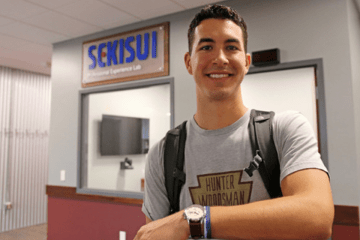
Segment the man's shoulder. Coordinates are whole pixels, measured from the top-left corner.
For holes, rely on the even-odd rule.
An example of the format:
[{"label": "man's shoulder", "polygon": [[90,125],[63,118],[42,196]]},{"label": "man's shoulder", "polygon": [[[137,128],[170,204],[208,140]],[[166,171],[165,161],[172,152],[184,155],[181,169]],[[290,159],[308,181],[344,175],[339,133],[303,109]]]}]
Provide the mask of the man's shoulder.
[{"label": "man's shoulder", "polygon": [[294,123],[296,124],[300,123],[307,122],[307,120],[306,118],[301,112],[292,110],[288,110],[286,111],[285,111],[277,113],[274,115],[273,124],[274,127],[286,127]]},{"label": "man's shoulder", "polygon": [[276,112],[274,116],[274,119],[285,119],[297,117],[297,116],[302,115],[301,112],[293,110],[285,110],[287,111]]},{"label": "man's shoulder", "polygon": [[155,161],[159,164],[161,162],[162,158],[162,154],[164,149],[163,149],[165,138],[165,137],[156,142],[150,149],[148,153],[148,159],[151,161]]},{"label": "man's shoulder", "polygon": [[274,117],[273,124],[272,123],[274,136],[275,138],[284,139],[293,138],[293,139],[297,138],[301,138],[301,136],[305,136],[310,134],[313,135],[314,133],[313,129],[309,121],[300,111],[294,111],[285,111],[280,113],[276,113]]},{"label": "man's shoulder", "polygon": [[[293,110],[287,110],[285,111],[278,112],[272,111],[275,112],[275,113],[272,120],[272,125],[273,129],[283,129],[288,127],[294,123],[297,124],[302,123],[307,121],[307,120],[303,115],[301,112]],[[258,111],[262,112],[261,110],[253,109],[251,110]],[[264,112],[272,112],[267,110],[267,111]]]}]

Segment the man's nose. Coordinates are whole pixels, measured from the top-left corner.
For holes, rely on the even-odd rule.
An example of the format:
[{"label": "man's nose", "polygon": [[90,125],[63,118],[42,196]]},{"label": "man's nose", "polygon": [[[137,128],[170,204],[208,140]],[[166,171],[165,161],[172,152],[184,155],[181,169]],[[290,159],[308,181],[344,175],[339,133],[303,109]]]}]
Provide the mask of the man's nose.
[{"label": "man's nose", "polygon": [[221,49],[217,51],[216,51],[213,59],[213,63],[219,65],[225,65],[229,63],[228,58],[226,54],[223,49],[222,51]]}]

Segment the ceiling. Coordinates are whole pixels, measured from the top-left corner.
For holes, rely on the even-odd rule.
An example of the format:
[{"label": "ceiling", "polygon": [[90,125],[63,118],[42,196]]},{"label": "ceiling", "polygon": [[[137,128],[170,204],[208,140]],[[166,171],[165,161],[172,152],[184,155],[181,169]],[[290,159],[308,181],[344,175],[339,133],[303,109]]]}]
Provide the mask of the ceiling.
[{"label": "ceiling", "polygon": [[132,23],[189,9],[215,2],[221,2],[218,0],[0,0],[0,66],[5,66],[47,74],[51,75],[51,66],[52,44],[58,42]]}]

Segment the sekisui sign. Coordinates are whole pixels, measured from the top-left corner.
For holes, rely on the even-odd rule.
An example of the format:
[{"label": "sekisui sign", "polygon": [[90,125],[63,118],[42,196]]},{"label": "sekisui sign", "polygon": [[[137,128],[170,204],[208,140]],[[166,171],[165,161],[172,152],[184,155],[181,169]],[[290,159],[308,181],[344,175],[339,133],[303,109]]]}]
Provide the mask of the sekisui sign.
[{"label": "sekisui sign", "polygon": [[169,46],[169,22],[164,23],[132,31],[86,42],[83,43],[82,87],[86,87],[112,83],[128,81],[154,77],[165,76],[169,74],[168,54]]}]

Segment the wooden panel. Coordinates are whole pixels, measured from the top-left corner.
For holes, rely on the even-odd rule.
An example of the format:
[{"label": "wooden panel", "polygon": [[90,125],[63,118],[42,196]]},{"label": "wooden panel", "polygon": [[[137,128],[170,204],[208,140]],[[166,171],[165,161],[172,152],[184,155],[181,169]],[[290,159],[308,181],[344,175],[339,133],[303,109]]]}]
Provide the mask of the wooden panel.
[{"label": "wooden panel", "polygon": [[74,187],[58,186],[47,185],[46,188],[46,194],[51,197],[64,198],[69,198],[75,200],[84,200],[100,202],[118,203],[122,204],[137,205],[142,205],[143,201],[142,199],[122,198],[116,197],[104,196],[85,194],[80,194],[76,193],[76,188]]},{"label": "wooden panel", "polygon": [[82,200],[76,200],[69,198],[64,198],[52,197],[48,196],[48,234],[47,239],[56,240],[114,240],[119,239],[119,231],[126,231],[126,239],[133,239],[140,228],[146,223],[145,216],[141,210],[141,206],[118,204],[107,202],[102,202]]},{"label": "wooden panel", "polygon": [[355,226],[359,227],[359,207],[357,206],[351,206],[335,205],[335,212],[334,225],[338,225]]},{"label": "wooden panel", "polygon": [[354,226],[350,226],[334,225],[332,231],[332,240],[359,240],[359,227]]}]

